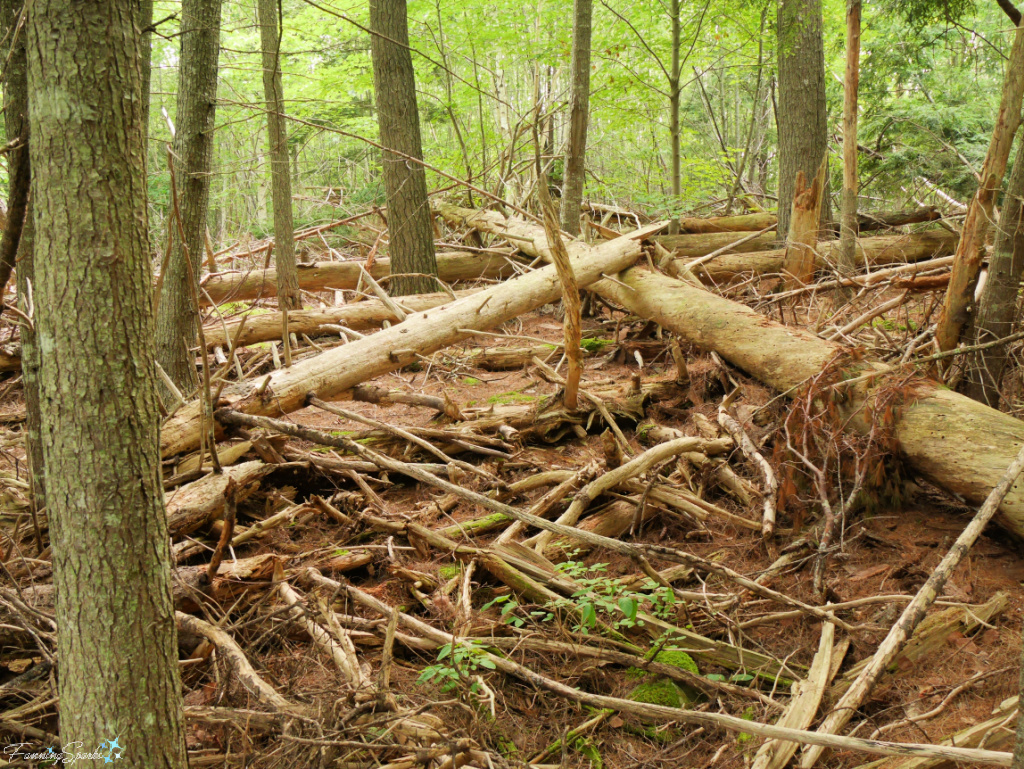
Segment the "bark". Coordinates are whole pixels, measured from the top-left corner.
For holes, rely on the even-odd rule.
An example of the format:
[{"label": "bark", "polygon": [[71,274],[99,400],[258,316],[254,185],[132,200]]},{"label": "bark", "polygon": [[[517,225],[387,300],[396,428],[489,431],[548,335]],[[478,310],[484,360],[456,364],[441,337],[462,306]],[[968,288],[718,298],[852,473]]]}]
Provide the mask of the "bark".
[{"label": "bark", "polygon": [[[778,93],[777,126],[779,139],[778,196],[779,225],[777,231],[779,238],[790,232],[790,211],[794,196],[794,185],[798,172],[803,172],[806,179],[814,178],[826,157],[827,137],[823,37],[822,0],[779,0],[777,22],[778,48]],[[821,211],[821,221],[826,222],[831,218],[826,184]]]},{"label": "bark", "polygon": [[[774,389],[787,392],[819,374],[837,355],[850,353],[847,347],[821,339],[805,329],[778,324],[745,306],[673,278],[634,268],[619,275],[616,282],[602,279],[588,288],[675,333],[680,339],[713,351]],[[1024,422],[951,391],[930,380],[921,380],[913,395],[897,415],[894,427],[897,449],[920,474],[934,484],[971,502],[980,504],[998,482],[1024,442]],[[536,257],[546,253],[544,234],[539,226],[505,218],[494,212],[473,213],[447,206],[443,215],[488,232],[507,232],[523,239],[523,251]],[[1014,536],[1024,539],[1024,483],[1018,483],[1005,498],[995,521]],[[849,429],[866,432],[870,427],[863,418],[870,387],[847,392],[844,406]],[[850,367],[870,368],[878,364],[860,361]]]},{"label": "bark", "polygon": [[[663,235],[652,239],[679,257],[700,257],[732,244],[756,232],[737,231],[691,234]],[[745,253],[776,248],[778,244],[776,237],[773,233],[766,233],[735,247],[732,251],[738,253]]]},{"label": "bark", "polygon": [[[194,355],[191,351],[195,344],[198,324],[197,283],[205,245],[204,241],[210,188],[218,71],[221,0],[183,0],[176,131],[173,143],[173,166],[179,198],[180,228],[173,222],[169,224],[174,245],[162,283],[156,330],[156,360],[180,390],[186,394],[194,391],[198,383]],[[161,384],[161,391],[166,399],[173,398]]]},{"label": "bark", "polygon": [[[277,275],[274,269],[243,273],[220,273],[206,276],[202,284],[204,291],[203,302],[208,301],[206,295],[215,303],[230,301],[245,301],[276,295]],[[505,257],[461,252],[438,255],[437,262],[439,278],[446,283],[485,278],[507,277],[515,273],[512,266]],[[360,262],[323,262],[298,268],[299,287],[307,291],[356,289],[360,275]],[[369,270],[372,277],[379,281],[390,277],[393,260],[377,259]]]},{"label": "bark", "polygon": [[680,100],[681,88],[680,83],[681,25],[679,0],[671,0],[671,32],[672,36],[671,69],[669,76],[670,116],[670,131],[672,174],[671,180],[673,197],[677,199],[681,196],[680,120]]},{"label": "bark", "polygon": [[582,202],[584,182],[586,145],[589,116],[590,67],[592,16],[592,0],[574,0],[574,18],[571,67],[572,73],[572,92],[570,104],[570,116],[569,137],[565,163],[565,177],[561,208],[561,228],[573,236],[580,235],[580,221],[579,210]]},{"label": "bark", "polygon": [[[431,218],[424,167],[403,156],[422,159],[419,118],[416,100],[414,75],[408,39],[406,0],[370,0],[371,48],[375,98],[383,153],[383,174],[388,206],[389,253],[395,266],[396,276],[391,285],[391,293],[396,296],[435,292],[438,287],[433,277],[437,272]],[[404,156],[387,151],[394,150]]]},{"label": "bark", "polygon": [[264,94],[266,103],[270,167],[274,218],[275,248],[274,253],[277,270],[277,293],[279,306],[287,311],[301,309],[302,305],[297,273],[293,235],[293,218],[286,121],[280,59],[280,46],[283,30],[279,25],[280,0],[258,0],[257,7],[261,33]]},{"label": "bark", "polygon": [[26,70],[24,28],[19,32],[15,30],[24,3],[17,0],[4,0],[2,8],[4,30],[17,36],[10,52],[10,75],[13,87],[23,93],[7,94],[8,84],[4,83],[4,96],[5,110],[12,108],[19,110],[17,115],[4,114],[8,142],[17,142],[7,155],[9,181],[7,217],[0,240],[0,298],[4,293],[16,261],[29,206],[30,175],[29,138],[30,128],[26,113],[27,103],[23,90]]},{"label": "bark", "polygon": [[841,203],[841,227],[840,232],[841,244],[838,261],[840,273],[845,276],[852,274],[856,266],[856,239],[858,232],[858,154],[857,143],[860,37],[862,0],[848,0],[847,9],[846,64],[845,70],[843,122],[843,183]]},{"label": "bark", "polygon": [[[27,58],[25,45],[26,33],[24,29],[16,33],[15,29],[23,3],[19,0],[3,0],[0,4],[0,23],[3,35],[14,42],[6,67],[4,87],[4,118],[7,137],[29,137],[28,108]],[[31,503],[37,512],[45,508],[44,464],[40,430],[39,375],[39,355],[34,326],[19,320],[26,412],[26,450],[32,494]],[[16,278],[19,309],[28,317],[34,316],[31,297],[31,287],[35,285],[34,262],[34,234],[32,205],[30,201],[26,204],[16,259]],[[11,166],[9,200],[14,201],[19,195],[17,184],[24,183],[28,187],[31,175],[31,163],[27,145],[11,158]]]},{"label": "bark", "polygon": [[680,233],[710,233],[733,232],[743,233],[762,230],[778,222],[775,213],[763,212],[749,214],[704,218],[680,218],[679,223]]},{"label": "bark", "polygon": [[1024,97],[1024,27],[1018,27],[1011,50],[1003,86],[1000,105],[992,137],[981,172],[981,184],[968,209],[950,280],[938,321],[935,338],[940,350],[951,350],[959,343],[962,332],[969,322],[972,309],[976,282],[983,260],[986,240],[995,202],[1007,165],[1014,136],[1020,123],[1021,108]]},{"label": "bark", "polygon": [[[252,414],[274,414],[289,413],[303,407],[308,393],[315,392],[323,401],[341,397],[355,386],[373,377],[407,365],[423,355],[470,337],[472,329],[487,329],[561,297],[561,286],[553,267],[546,267],[520,276],[432,311],[411,314],[406,321],[364,339],[341,346],[273,373],[256,383],[248,383],[225,389],[219,405]],[[661,228],[659,223],[593,248],[577,240],[568,246],[574,274],[580,286],[585,286],[600,278],[602,273],[621,270],[640,257],[640,240]],[[172,455],[199,445],[201,405],[193,401],[164,423],[161,435],[164,455]]]},{"label": "bark", "polygon": [[791,289],[805,285],[813,279],[816,258],[815,249],[817,243],[826,167],[824,161],[808,187],[803,171],[798,171],[795,186],[791,214],[789,234],[783,268],[786,289]]},{"label": "bark", "polygon": [[[1024,769],[1024,718],[1019,715],[1018,719],[1016,735],[1016,740],[1011,769]],[[1024,655],[1022,655],[1022,662],[1020,676],[1019,693],[1020,691],[1018,703],[1024,703]]]},{"label": "bark", "polygon": [[[935,257],[950,255],[954,252],[958,241],[957,235],[944,230],[932,230],[911,235],[883,236],[863,238],[857,241],[857,263],[875,266],[921,261]],[[690,268],[688,259],[674,259],[663,262],[661,267],[676,277],[688,268],[703,281],[716,282],[727,281],[756,274],[769,274],[782,272],[787,249],[773,250],[739,254],[725,254],[695,267]],[[839,257],[840,241],[818,241],[816,248],[815,267],[821,269],[836,263]]]},{"label": "bark", "polygon": [[[971,330],[971,344],[977,344],[1001,339],[1011,334],[1015,323],[1018,290],[1024,269],[1024,210],[1021,203],[1024,196],[1024,142],[1021,141],[1005,195],[995,236],[994,248],[989,259],[987,280],[978,303],[977,319]],[[973,353],[965,360],[967,380],[964,389],[966,395],[996,408],[999,406],[1001,381],[1007,362],[1007,352],[1004,345]]]},{"label": "bark", "polygon": [[[86,751],[117,737],[129,765],[171,769],[187,767],[175,625],[169,574],[169,553],[158,447],[158,405],[154,382],[152,287],[148,247],[139,0],[97,0],[88,4],[63,0],[34,0],[27,38],[35,233],[37,332],[40,341],[42,428],[58,628],[60,727],[63,742],[80,741]],[[77,763],[98,769],[103,760],[82,760]]]}]

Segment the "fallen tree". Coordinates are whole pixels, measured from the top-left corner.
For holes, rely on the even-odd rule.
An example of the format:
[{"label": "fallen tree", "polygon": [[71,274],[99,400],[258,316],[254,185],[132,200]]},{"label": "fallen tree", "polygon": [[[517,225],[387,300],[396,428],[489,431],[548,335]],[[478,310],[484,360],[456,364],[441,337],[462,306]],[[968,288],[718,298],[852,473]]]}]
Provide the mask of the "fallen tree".
[{"label": "fallen tree", "polygon": [[[208,274],[202,282],[202,301],[218,304],[229,301],[245,301],[277,295],[277,269],[261,269],[243,273],[220,272]],[[484,278],[505,278],[514,274],[513,265],[503,255],[459,252],[437,254],[438,278],[446,283]],[[359,261],[323,262],[298,266],[299,287],[303,290],[310,291],[331,290],[352,290],[359,284],[363,262]],[[378,259],[368,271],[375,280],[381,280],[390,276],[390,259]]]},{"label": "fallen tree", "polygon": [[[337,398],[362,382],[415,361],[421,356],[470,337],[473,331],[490,328],[559,298],[561,288],[553,267],[545,267],[433,310],[412,315],[404,322],[366,338],[338,347],[270,374],[258,382],[245,382],[224,390],[219,405],[250,414],[277,415],[294,411],[304,406],[308,395],[315,392],[321,399]],[[596,247],[576,241],[568,246],[574,273],[580,286],[586,286],[601,278],[603,274],[617,272],[632,264],[641,255],[641,240],[663,229],[664,223],[654,224]],[[166,420],[161,431],[162,454],[166,456],[199,446],[204,422],[200,402],[192,402],[184,406]]]},{"label": "fallen tree", "polygon": [[[679,230],[681,234],[712,233],[724,232],[741,233],[747,231],[757,231],[777,224],[777,214],[769,212],[704,218],[692,217],[679,219]],[[859,228],[861,232],[873,230],[887,229],[917,223],[935,221],[942,218],[942,214],[935,207],[927,206],[908,211],[873,214],[861,213],[858,217]]]},{"label": "fallen tree", "polygon": [[[716,353],[764,383],[782,392],[792,391],[822,373],[833,362],[850,353],[847,347],[822,339],[801,328],[783,326],[745,306],[668,276],[636,268],[621,273],[615,280],[602,280],[590,286],[591,290],[666,328],[683,340]],[[896,415],[893,432],[897,448],[916,471],[934,484],[976,505],[984,501],[1024,443],[1024,422],[945,388],[937,382],[922,377],[914,381],[914,391]],[[865,414],[870,412],[871,395],[888,381],[881,373],[874,380],[861,377],[879,364],[855,362],[852,356],[838,373],[838,379],[858,378],[856,385],[843,389],[846,428],[867,433],[872,427]],[[475,212],[446,205],[443,214],[452,221],[469,224],[483,231],[508,232],[516,236],[527,254],[543,256],[547,249],[537,246],[546,242],[541,227],[517,220],[506,220],[496,212]],[[1017,481],[1001,504],[996,522],[1018,538],[1024,538],[1024,483]]]},{"label": "fallen tree", "polygon": [[[954,254],[958,239],[955,234],[945,230],[931,230],[909,235],[881,236],[862,238],[856,242],[856,263],[876,266],[917,261]],[[659,265],[675,277],[689,271],[705,282],[726,282],[734,279],[782,272],[787,249],[774,249],[760,252],[723,254],[699,265],[692,265],[693,260],[686,258],[666,258]],[[839,256],[839,240],[818,241],[814,262],[816,270],[836,264]]]}]

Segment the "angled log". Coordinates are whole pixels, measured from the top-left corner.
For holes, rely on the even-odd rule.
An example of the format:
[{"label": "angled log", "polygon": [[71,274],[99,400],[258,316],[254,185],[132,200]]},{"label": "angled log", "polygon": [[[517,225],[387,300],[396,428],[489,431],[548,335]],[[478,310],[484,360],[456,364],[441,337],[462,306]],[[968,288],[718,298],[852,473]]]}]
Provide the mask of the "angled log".
[{"label": "angled log", "polygon": [[[205,293],[202,297],[203,302],[212,301],[217,304],[229,301],[243,301],[276,296],[277,286],[277,274],[275,269],[262,269],[244,273],[224,272],[208,274],[201,283]],[[447,283],[484,278],[505,278],[515,273],[512,266],[504,256],[459,252],[437,254],[439,279]],[[298,266],[299,287],[307,292],[333,289],[346,290],[355,289],[359,282],[361,261],[323,262]],[[370,274],[376,281],[390,276],[390,259],[378,259],[371,267]]]},{"label": "angled log", "polygon": [[[243,383],[223,391],[221,404],[246,413],[272,415],[291,412],[303,407],[308,393],[315,392],[323,400],[335,399],[368,379],[405,366],[432,352],[470,337],[473,331],[488,329],[560,298],[561,288],[554,268],[549,266],[517,277],[439,308],[410,315],[407,320],[366,338],[335,348],[286,368],[277,370],[256,383]],[[577,242],[566,244],[579,285],[586,286],[601,278],[604,273],[617,272],[632,264],[640,256],[642,240],[660,231],[664,225],[659,222],[596,247]],[[198,446],[201,426],[201,408],[197,401],[183,407],[164,423],[161,436],[163,455],[172,455]],[[546,243],[542,229],[538,242]]]},{"label": "angled log", "polygon": [[[881,236],[861,238],[856,243],[855,264],[877,266],[915,262],[942,256],[953,255],[959,236],[946,230],[930,230],[909,235]],[[704,282],[722,283],[749,277],[783,272],[786,248],[744,254],[726,254],[692,267],[689,259],[666,259],[660,266],[675,277],[689,270]],[[840,253],[839,241],[818,241],[814,263],[815,270],[838,264]]]},{"label": "angled log", "polygon": [[[822,339],[801,328],[783,326],[745,306],[682,281],[635,267],[618,275],[615,281],[603,280],[588,286],[601,296],[661,325],[679,338],[716,353],[772,388],[786,393],[821,373],[832,360],[851,351],[846,347]],[[934,381],[922,378],[916,383],[914,394],[895,416],[894,434],[899,451],[916,471],[931,482],[973,504],[981,504],[1001,478],[1024,442],[1024,422],[949,390]],[[490,232],[509,232],[516,236],[525,253],[545,254],[543,231],[538,226],[517,220],[506,220],[495,212],[473,212],[449,206],[442,214]],[[867,433],[872,427],[864,418],[865,407],[877,385],[886,383],[881,375],[874,381],[865,378],[846,390],[844,408],[848,429]],[[1024,540],[1024,482],[1018,481],[1005,497],[994,521],[1013,535]],[[880,363],[851,363],[839,378],[852,378],[880,368]]]}]

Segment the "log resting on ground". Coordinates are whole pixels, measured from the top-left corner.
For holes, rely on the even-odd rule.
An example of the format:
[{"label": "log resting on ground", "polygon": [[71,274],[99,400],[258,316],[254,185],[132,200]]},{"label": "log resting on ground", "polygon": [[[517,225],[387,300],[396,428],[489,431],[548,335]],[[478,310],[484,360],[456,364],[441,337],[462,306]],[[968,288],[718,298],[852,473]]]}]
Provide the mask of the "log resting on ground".
[{"label": "log resting on ground", "polygon": [[[747,214],[704,218],[683,218],[679,220],[679,230],[681,234],[728,232],[739,233],[746,231],[758,231],[777,223],[777,216],[773,211]],[[862,213],[858,216],[859,228],[860,232],[891,228],[916,223],[935,221],[942,218],[942,214],[935,208],[930,206],[907,211],[874,214]]]},{"label": "log resting on ground", "polygon": [[[589,286],[607,300],[620,304],[638,316],[652,320],[686,341],[716,353],[766,384],[785,393],[818,375],[834,360],[850,352],[849,348],[822,339],[802,328],[784,326],[743,305],[684,282],[649,270],[634,268],[618,274],[616,281],[602,280]],[[893,427],[897,447],[911,467],[929,481],[973,504],[981,504],[1024,445],[1024,422],[943,387],[939,383],[922,377],[913,382],[914,389],[896,415]],[[490,232],[507,231],[522,239],[522,250],[543,257],[545,240],[542,227],[516,220],[506,220],[495,212],[475,212],[448,206],[443,216]],[[881,376],[875,381],[863,380],[855,387],[845,388],[844,414],[847,428],[864,434],[872,427],[864,417],[877,386],[892,381]],[[1016,537],[1024,539],[1024,479],[1017,480],[1003,501],[996,522]],[[839,379],[858,377],[878,364],[854,361],[852,355]]]},{"label": "log resting on ground", "polygon": [[[875,266],[912,262],[954,254],[959,236],[946,230],[931,230],[909,235],[882,236],[862,238],[856,242],[856,257],[858,265],[868,264]],[[693,268],[692,272],[704,282],[724,282],[756,275],[781,273],[787,249],[774,249],[765,251],[721,255]],[[839,240],[818,241],[815,267],[821,269],[838,262]],[[688,266],[690,259],[680,258],[666,258],[660,266],[674,276],[679,276]]]},{"label": "log resting on ground", "polygon": [[[411,315],[403,322],[360,340],[338,347],[274,372],[254,382],[246,382],[225,389],[217,406],[252,414],[278,416],[304,407],[308,393],[315,393],[323,400],[338,399],[364,381],[415,362],[418,355],[425,355],[470,337],[472,331],[489,329],[561,297],[561,287],[554,269],[549,266],[517,277],[439,308]],[[570,244],[569,251],[575,276],[580,287],[601,279],[602,274],[618,272],[634,263],[641,253],[641,241],[664,228],[664,222],[648,226],[596,247],[578,241]],[[164,423],[161,433],[162,454],[167,456],[197,447],[200,441],[202,414],[200,403],[196,401],[184,406]]]},{"label": "log resting on ground", "polygon": [[[205,292],[201,299],[205,304],[210,300],[218,304],[229,301],[243,301],[276,296],[277,286],[277,274],[275,269],[258,269],[250,272],[221,272],[208,274],[201,283]],[[505,278],[514,274],[514,268],[507,258],[498,255],[458,252],[437,254],[438,277],[446,283],[484,278]],[[361,261],[321,262],[310,265],[298,265],[299,288],[308,291],[354,289],[359,282]],[[369,271],[374,280],[382,280],[390,275],[390,259],[377,259]]]}]

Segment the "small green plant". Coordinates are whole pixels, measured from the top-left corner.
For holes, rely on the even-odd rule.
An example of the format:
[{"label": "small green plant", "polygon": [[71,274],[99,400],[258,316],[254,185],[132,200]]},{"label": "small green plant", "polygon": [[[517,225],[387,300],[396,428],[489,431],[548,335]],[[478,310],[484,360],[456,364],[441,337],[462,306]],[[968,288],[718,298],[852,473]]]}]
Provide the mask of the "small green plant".
[{"label": "small green plant", "polygon": [[479,379],[469,376],[465,376],[467,377],[463,377],[462,382],[467,385],[473,386],[474,385],[478,385],[482,383]]},{"label": "small green plant", "polygon": [[547,622],[553,619],[553,613],[543,610],[526,610],[510,595],[503,595],[495,598],[484,605],[481,610],[486,610],[492,607],[501,606],[501,615],[503,623],[519,628],[525,626],[529,620]]},{"label": "small green plant", "polygon": [[[474,642],[448,643],[441,647],[437,656],[437,663],[424,668],[417,682],[423,685],[432,681],[440,684],[443,692],[453,691],[466,679],[480,668],[495,670],[495,664],[488,656],[486,651]],[[470,686],[470,691],[476,693],[480,686],[474,681]]]},{"label": "small green plant", "polygon": [[606,616],[612,629],[629,628],[645,625],[644,620],[638,616],[641,605],[649,603],[651,613],[662,619],[668,619],[673,612],[675,601],[674,591],[647,579],[641,586],[641,591],[630,590],[620,580],[605,575],[608,564],[600,563],[590,566],[580,561],[570,560],[558,565],[560,570],[580,585],[580,589],[573,593],[570,599],[561,599],[556,605],[575,608],[579,619],[577,630],[584,633],[596,627],[599,615]]}]

